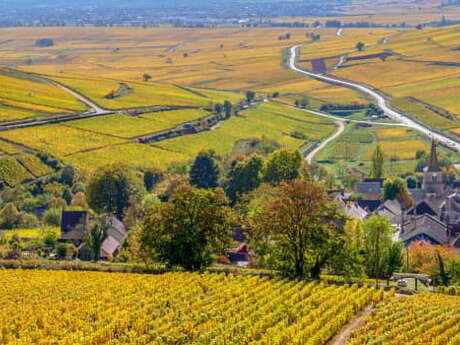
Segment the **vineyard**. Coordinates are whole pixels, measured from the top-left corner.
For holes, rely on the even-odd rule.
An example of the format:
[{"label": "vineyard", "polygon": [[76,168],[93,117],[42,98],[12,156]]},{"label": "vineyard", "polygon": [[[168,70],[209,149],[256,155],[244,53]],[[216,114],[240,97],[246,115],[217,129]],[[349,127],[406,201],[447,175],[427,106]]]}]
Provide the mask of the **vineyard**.
[{"label": "vineyard", "polygon": [[460,345],[460,298],[442,295],[426,294],[405,298],[393,299],[386,303],[381,304],[368,319],[363,327],[355,331],[347,345],[361,345],[365,344],[382,345],[397,345],[401,344],[412,345]]},{"label": "vineyard", "polygon": [[386,297],[382,289],[352,286],[329,286],[324,284],[255,277],[217,274],[167,273],[162,275],[112,274],[89,272],[0,270],[1,287],[0,302],[2,309],[0,316],[0,343],[5,345],[58,344],[78,345],[83,344],[156,344],[160,345],[185,344],[256,344],[260,345],[277,344],[296,344],[323,345],[361,310],[371,303],[376,303]]}]

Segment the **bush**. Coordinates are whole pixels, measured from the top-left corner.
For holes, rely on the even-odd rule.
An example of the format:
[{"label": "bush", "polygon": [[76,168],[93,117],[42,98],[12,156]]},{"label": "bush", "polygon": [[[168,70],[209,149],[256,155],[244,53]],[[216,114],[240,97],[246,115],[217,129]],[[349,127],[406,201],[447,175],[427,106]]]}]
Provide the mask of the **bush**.
[{"label": "bush", "polygon": [[37,228],[38,227],[40,223],[37,217],[33,214],[27,213],[29,214],[25,214],[20,218],[19,225],[20,228],[29,229]]},{"label": "bush", "polygon": [[60,226],[61,222],[61,217],[62,213],[61,209],[54,208],[50,208],[45,212],[43,220],[45,224],[52,226]]}]

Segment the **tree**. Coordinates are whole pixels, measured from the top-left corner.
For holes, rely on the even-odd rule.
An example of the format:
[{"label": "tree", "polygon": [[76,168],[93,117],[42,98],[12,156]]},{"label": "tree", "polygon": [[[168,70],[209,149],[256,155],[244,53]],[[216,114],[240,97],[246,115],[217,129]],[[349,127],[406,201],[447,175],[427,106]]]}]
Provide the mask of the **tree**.
[{"label": "tree", "polygon": [[246,91],[246,94],[245,94],[247,102],[249,102],[249,103],[253,101],[255,97],[255,92],[251,91]]},{"label": "tree", "polygon": [[217,102],[214,106],[214,112],[219,115],[222,114],[223,110],[223,108],[222,104],[218,103]]},{"label": "tree", "polygon": [[451,278],[450,274],[447,272],[445,267],[444,260],[441,255],[439,251],[440,250],[436,251],[436,255],[439,269],[439,276],[441,283],[445,286],[449,286],[449,281],[450,283]]},{"label": "tree", "polygon": [[224,111],[226,119],[232,116],[233,112],[233,106],[229,101],[225,100],[223,106]]},{"label": "tree", "polygon": [[43,219],[44,223],[50,226],[56,226],[54,227],[60,226],[61,223],[62,209],[54,208],[49,208],[44,214]]},{"label": "tree", "polygon": [[161,180],[163,178],[163,174],[159,170],[155,169],[150,169],[146,171],[145,170],[143,179],[144,181],[144,185],[147,191],[151,192],[154,188]]},{"label": "tree", "polygon": [[153,77],[149,74],[145,73],[144,75],[143,73],[143,81],[146,82],[150,81],[152,78]]},{"label": "tree", "polygon": [[389,250],[388,256],[387,259],[387,269],[386,276],[390,278],[392,274],[401,270],[402,266],[403,258],[403,247],[404,247],[403,243],[399,242],[393,242]]},{"label": "tree", "polygon": [[98,262],[100,258],[101,250],[103,243],[108,236],[108,231],[110,227],[110,216],[103,216],[98,219],[91,225],[87,231],[86,238],[86,244],[91,250],[93,257],[94,262]]},{"label": "tree", "polygon": [[81,191],[80,191],[76,193],[75,193],[71,202],[71,206],[74,207],[79,207],[83,209],[88,209],[88,206],[85,193]]},{"label": "tree", "polygon": [[281,183],[276,190],[275,196],[267,199],[260,210],[252,214],[250,222],[254,231],[253,236],[272,248],[271,252],[278,257],[281,269],[287,274],[299,277],[309,274],[313,278],[318,278],[322,268],[334,262],[333,258],[336,254],[341,252],[345,239],[343,228],[337,225],[345,220],[339,212],[337,206],[329,202],[324,189],[310,180],[296,179],[291,181]]},{"label": "tree", "polygon": [[261,175],[264,163],[264,159],[257,155],[254,155],[241,162],[237,162],[233,168],[230,171],[228,175],[229,181],[226,190],[227,195],[231,201],[236,201],[238,197],[255,189],[261,184]]},{"label": "tree", "polygon": [[232,210],[227,205],[227,200],[221,189],[211,190],[204,190],[188,187],[181,190],[167,203],[157,203],[148,211],[143,224],[140,237],[141,247],[153,258],[165,263],[169,266],[181,266],[189,270],[200,270],[212,263],[212,253],[217,252],[222,253],[228,244],[233,222]]},{"label": "tree", "polygon": [[300,152],[296,151],[291,152],[284,150],[279,150],[270,154],[264,170],[263,177],[264,181],[270,183],[274,184],[278,183],[282,181],[286,181],[294,179],[300,176],[300,169],[302,166],[302,162],[303,160]]},{"label": "tree", "polygon": [[73,197],[73,195],[69,188],[66,188],[63,193],[62,198],[66,201],[67,205],[70,205],[72,201]]},{"label": "tree", "polygon": [[105,213],[115,215],[118,219],[123,219],[124,210],[129,204],[129,197],[137,192],[136,184],[127,167],[116,165],[112,165],[98,171],[89,182],[87,189],[87,200],[90,207],[95,211],[101,214]]},{"label": "tree", "polygon": [[61,173],[61,179],[62,183],[70,187],[71,186],[74,184],[75,180],[76,172],[74,167],[69,165],[64,167]]},{"label": "tree", "polygon": [[7,229],[11,229],[15,227],[19,220],[19,212],[15,205],[13,203],[9,202],[3,208],[0,212],[0,224],[1,228]]},{"label": "tree", "polygon": [[400,178],[393,178],[386,181],[384,185],[384,199],[387,200],[395,200],[395,199],[399,201],[403,207],[407,209],[413,205],[413,201],[408,190],[407,191],[406,183]]},{"label": "tree", "polygon": [[218,186],[219,168],[214,160],[214,154],[211,150],[206,152],[202,152],[198,154],[191,168],[190,173],[190,184],[196,187],[206,189],[210,188],[214,188]]},{"label": "tree", "polygon": [[388,272],[388,259],[393,242],[392,239],[393,231],[390,223],[386,217],[374,215],[364,221],[364,226],[365,240],[364,245],[367,270],[367,274],[371,277],[375,278],[384,277]]},{"label": "tree", "polygon": [[359,51],[363,51],[365,48],[365,44],[362,42],[360,42],[356,44],[356,49]]},{"label": "tree", "polygon": [[372,166],[370,174],[370,177],[375,178],[382,178],[384,174],[384,154],[379,145],[378,144],[374,151],[372,157]]}]

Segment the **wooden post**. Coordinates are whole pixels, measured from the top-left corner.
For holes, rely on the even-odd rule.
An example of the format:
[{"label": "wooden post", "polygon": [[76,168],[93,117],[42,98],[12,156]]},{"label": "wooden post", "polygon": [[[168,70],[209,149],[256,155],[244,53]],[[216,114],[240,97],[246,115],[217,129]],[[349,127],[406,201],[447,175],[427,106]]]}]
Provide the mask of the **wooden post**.
[{"label": "wooden post", "polygon": [[418,280],[419,279],[415,278],[415,291],[419,290],[418,289]]}]

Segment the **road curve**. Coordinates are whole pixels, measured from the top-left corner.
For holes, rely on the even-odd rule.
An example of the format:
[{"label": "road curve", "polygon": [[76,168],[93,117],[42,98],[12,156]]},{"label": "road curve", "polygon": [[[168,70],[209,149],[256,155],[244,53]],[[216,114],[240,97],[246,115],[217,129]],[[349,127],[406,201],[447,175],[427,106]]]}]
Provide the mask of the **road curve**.
[{"label": "road curve", "polygon": [[92,101],[88,98],[79,93],[64,85],[60,83],[53,80],[42,78],[41,79],[43,80],[62,89],[75,97],[85,104],[90,108],[90,112],[99,115],[110,114],[114,112],[101,107]]},{"label": "road curve", "polygon": [[384,97],[369,87],[356,83],[345,81],[329,76],[314,73],[301,69],[296,66],[297,49],[302,45],[297,45],[290,48],[289,68],[295,71],[326,82],[331,83],[360,91],[370,96],[376,100],[378,105],[385,113],[388,117],[418,131],[460,153],[460,144],[457,142],[441,134],[437,133],[422,125],[412,120],[406,116],[392,109],[388,106]]},{"label": "road curve", "polygon": [[335,121],[336,125],[337,123],[338,129],[333,135],[329,137],[325,140],[313,150],[305,156],[304,160],[309,164],[310,164],[314,156],[325,147],[325,146],[338,137],[344,132],[345,128],[344,121]]}]

